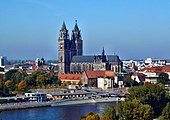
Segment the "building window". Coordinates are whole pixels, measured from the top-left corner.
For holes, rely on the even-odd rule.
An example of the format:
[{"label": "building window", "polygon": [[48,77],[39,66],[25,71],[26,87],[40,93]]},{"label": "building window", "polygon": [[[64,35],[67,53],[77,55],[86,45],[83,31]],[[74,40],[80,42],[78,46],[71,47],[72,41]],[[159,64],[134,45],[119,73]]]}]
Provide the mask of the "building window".
[{"label": "building window", "polygon": [[63,60],[62,55],[60,58],[60,62],[64,61]]},{"label": "building window", "polygon": [[63,49],[63,44],[61,42],[60,47],[60,49]]}]

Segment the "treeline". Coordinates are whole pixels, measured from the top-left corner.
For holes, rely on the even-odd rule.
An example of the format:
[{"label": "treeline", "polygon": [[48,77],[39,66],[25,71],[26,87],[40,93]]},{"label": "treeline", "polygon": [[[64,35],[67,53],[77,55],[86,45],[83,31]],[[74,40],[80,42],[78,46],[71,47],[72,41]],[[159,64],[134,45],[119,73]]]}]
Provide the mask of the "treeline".
[{"label": "treeline", "polygon": [[84,120],[151,120],[155,118],[158,118],[158,120],[170,120],[170,96],[168,92],[162,87],[158,85],[152,84],[154,85],[148,85],[144,86],[134,87],[129,88],[129,95],[127,95],[127,99],[125,101],[121,102],[119,102],[117,107],[111,107],[106,110],[103,114],[98,114],[91,112],[86,114],[86,116],[83,116],[79,119]]},{"label": "treeline", "polygon": [[4,77],[1,77],[0,82],[0,90],[1,96],[7,96],[11,94],[14,94],[19,92],[23,92],[27,91],[32,88],[46,88],[50,86],[50,87],[59,86],[61,85],[61,81],[59,80],[58,79],[58,74],[53,72],[48,72],[48,73],[44,71],[36,71],[29,75],[24,71],[13,70],[9,70],[9,71],[5,73]]}]

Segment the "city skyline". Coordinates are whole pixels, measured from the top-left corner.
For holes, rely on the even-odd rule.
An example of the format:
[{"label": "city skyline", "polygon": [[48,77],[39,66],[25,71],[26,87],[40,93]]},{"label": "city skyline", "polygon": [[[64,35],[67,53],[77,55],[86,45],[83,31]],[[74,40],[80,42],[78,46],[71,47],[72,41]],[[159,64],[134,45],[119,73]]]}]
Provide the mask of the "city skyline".
[{"label": "city skyline", "polygon": [[59,34],[63,21],[65,21],[70,37],[76,20],[78,21],[78,25],[81,31],[84,47],[84,55],[94,55],[101,54],[103,46],[105,49],[107,54],[115,54],[119,55],[121,59],[143,59],[147,57],[170,58],[169,52],[170,52],[168,43],[170,43],[170,22],[169,24],[170,16],[170,1],[166,0],[162,1],[156,0],[155,1],[149,0],[137,1],[133,0],[129,1],[124,0],[122,1],[114,1],[108,0],[107,2],[94,0],[81,1],[75,0],[71,2],[67,0],[63,1],[59,0],[55,1],[53,0],[49,1],[45,0],[14,0],[9,2],[4,0],[0,5],[0,38],[1,44],[0,51],[0,55],[6,56],[10,59],[34,59],[37,57],[43,57],[46,59],[57,59],[57,47]]}]

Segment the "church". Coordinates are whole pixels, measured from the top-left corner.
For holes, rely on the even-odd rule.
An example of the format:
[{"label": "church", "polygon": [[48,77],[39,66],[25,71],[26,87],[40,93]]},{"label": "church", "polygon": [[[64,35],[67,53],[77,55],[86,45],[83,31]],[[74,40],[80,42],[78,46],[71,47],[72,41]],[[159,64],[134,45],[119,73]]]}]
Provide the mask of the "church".
[{"label": "church", "polygon": [[76,21],[74,28],[72,31],[71,37],[69,37],[69,34],[65,24],[65,22],[63,22],[60,32],[58,40],[58,67],[59,73],[66,74],[68,73],[72,73],[76,74],[81,73],[87,70],[111,70],[117,73],[120,73],[122,70],[122,61],[120,60],[118,55],[105,55],[105,51],[103,47],[103,49],[101,55],[87,56],[88,55],[84,56],[83,53],[83,41],[81,35],[80,30]]}]

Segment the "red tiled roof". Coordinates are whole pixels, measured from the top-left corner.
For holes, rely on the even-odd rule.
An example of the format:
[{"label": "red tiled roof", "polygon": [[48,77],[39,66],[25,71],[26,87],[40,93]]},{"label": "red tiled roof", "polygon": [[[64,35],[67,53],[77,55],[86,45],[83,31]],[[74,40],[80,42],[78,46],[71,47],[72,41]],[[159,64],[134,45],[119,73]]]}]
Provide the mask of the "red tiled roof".
[{"label": "red tiled roof", "polygon": [[141,71],[154,72],[170,72],[170,66],[159,66],[157,67],[147,67],[142,69]]},{"label": "red tiled roof", "polygon": [[28,61],[23,64],[26,64],[35,65],[35,62],[32,61]]},{"label": "red tiled roof", "polygon": [[82,74],[58,74],[58,77],[61,81],[62,79],[69,80],[81,80],[82,76]]},{"label": "red tiled roof", "polygon": [[88,78],[92,78],[103,77],[113,77],[117,75],[112,71],[106,70],[100,71],[96,71],[89,70],[85,71],[85,72]]}]

